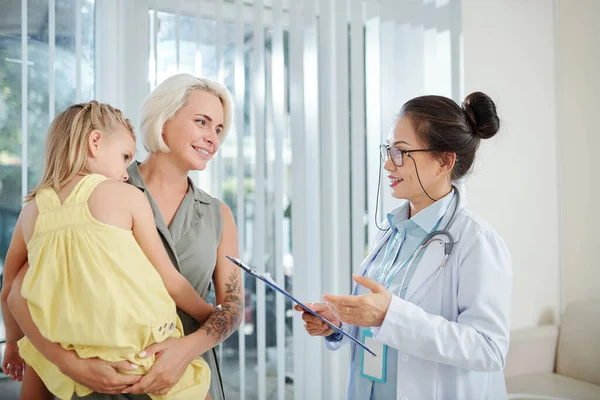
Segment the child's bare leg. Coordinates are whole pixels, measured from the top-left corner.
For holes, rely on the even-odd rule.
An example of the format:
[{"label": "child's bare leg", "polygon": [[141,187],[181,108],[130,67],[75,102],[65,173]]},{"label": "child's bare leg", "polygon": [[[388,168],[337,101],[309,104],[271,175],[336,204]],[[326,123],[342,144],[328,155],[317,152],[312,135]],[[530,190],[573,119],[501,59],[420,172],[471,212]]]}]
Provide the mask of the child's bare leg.
[{"label": "child's bare leg", "polygon": [[212,396],[211,398],[210,393],[207,393],[207,397],[206,395],[205,400],[212,400]]},{"label": "child's bare leg", "polygon": [[54,400],[54,397],[37,374],[33,368],[27,366],[25,369],[24,378],[21,387],[20,400]]}]

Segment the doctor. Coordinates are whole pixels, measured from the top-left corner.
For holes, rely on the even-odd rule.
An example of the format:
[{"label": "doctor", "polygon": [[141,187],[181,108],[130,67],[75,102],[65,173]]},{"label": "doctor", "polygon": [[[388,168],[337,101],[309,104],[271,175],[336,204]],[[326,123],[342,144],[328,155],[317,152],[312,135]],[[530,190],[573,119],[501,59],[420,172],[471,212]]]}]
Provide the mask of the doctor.
[{"label": "doctor", "polygon": [[468,210],[459,192],[452,184],[471,170],[480,141],[494,136],[500,127],[495,105],[487,95],[476,91],[467,97],[462,108],[446,97],[426,96],[412,99],[403,106],[386,144],[381,146],[381,155],[394,198],[409,200],[389,214],[371,252],[364,261],[351,296],[323,295],[325,302],[315,304],[313,309],[376,352],[378,357],[373,357],[339,333],[335,334],[320,320],[305,312],[302,317],[309,335],[325,337],[327,347],[333,351],[349,343],[351,355],[347,398],[354,400],[383,399],[507,399],[503,372],[509,341],[509,316],[512,282],[510,257],[504,242],[491,227]]}]

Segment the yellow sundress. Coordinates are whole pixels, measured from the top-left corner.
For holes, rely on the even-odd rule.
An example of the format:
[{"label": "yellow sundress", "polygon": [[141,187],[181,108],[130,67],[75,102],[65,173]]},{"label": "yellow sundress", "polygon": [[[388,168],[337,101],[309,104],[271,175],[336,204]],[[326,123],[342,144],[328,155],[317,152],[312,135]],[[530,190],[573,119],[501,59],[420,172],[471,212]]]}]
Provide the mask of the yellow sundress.
[{"label": "yellow sundress", "polygon": [[[143,374],[151,368],[155,358],[140,359],[136,356],[146,347],[171,337],[182,338],[183,330],[174,302],[168,293],[160,276],[135,240],[132,231],[101,223],[92,216],[87,203],[92,192],[106,177],[92,173],[82,178],[62,205],[55,191],[51,189],[40,190],[35,197],[39,212],[33,236],[27,245],[29,266],[22,285],[22,294],[27,300],[33,320],[44,337],[53,342],[59,343],[66,349],[76,351],[81,358],[97,357],[110,362],[127,360],[140,366],[134,373]],[[20,355],[37,373],[52,393],[60,399],[71,399],[74,392],[81,398],[92,391],[62,374],[56,366],[44,358],[26,337],[19,341]],[[177,384],[166,395],[149,395],[155,400],[204,399],[210,386],[210,369],[204,359],[196,358],[188,367]]]}]

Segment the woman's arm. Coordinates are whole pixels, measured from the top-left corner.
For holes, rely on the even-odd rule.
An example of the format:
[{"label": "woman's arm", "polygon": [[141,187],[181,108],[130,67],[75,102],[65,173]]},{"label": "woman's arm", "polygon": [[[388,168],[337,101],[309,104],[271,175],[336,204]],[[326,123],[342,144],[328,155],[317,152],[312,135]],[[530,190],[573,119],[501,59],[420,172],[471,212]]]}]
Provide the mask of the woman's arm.
[{"label": "woman's arm", "polygon": [[2,315],[6,331],[6,342],[10,344],[16,343],[19,339],[23,337],[23,333],[11,312],[8,305],[8,298],[14,281],[23,265],[27,260],[27,250],[25,241],[23,235],[22,220],[23,210],[18,219],[14,229],[13,234],[9,248],[7,252],[4,267],[2,289],[0,294],[1,300]]},{"label": "woman's arm", "polygon": [[143,251],[160,275],[168,292],[175,302],[178,308],[182,310],[202,324],[208,317],[214,307],[206,303],[194,289],[190,282],[180,274],[170,260],[157,232],[153,213],[150,205],[143,193],[136,188],[123,184],[129,195],[133,221],[133,234]]},{"label": "woman's arm", "polygon": [[[72,352],[66,350],[56,343],[51,342],[44,338],[35,324],[32,319],[27,302],[21,295],[21,286],[23,278],[29,267],[28,263],[26,263],[15,278],[12,285],[12,289],[7,297],[9,309],[15,317],[16,321],[28,338],[43,356],[58,366],[60,357]],[[61,349],[65,352],[64,354]]]},{"label": "woman's arm", "polygon": [[461,257],[458,274],[458,293],[457,297],[459,312],[456,323],[441,316],[428,313],[418,306],[391,294],[388,308],[372,307],[374,298],[385,290],[380,284],[362,276],[362,285],[369,288],[373,293],[360,296],[325,296],[331,303],[332,310],[343,323],[381,328],[373,328],[374,337],[381,342],[401,352],[431,361],[476,371],[498,371],[504,368],[509,341],[509,319],[512,277],[509,253],[505,245],[496,234],[479,232]]},{"label": "woman's arm", "polygon": [[4,267],[2,291],[0,292],[2,316],[6,330],[6,344],[2,360],[2,371],[13,379],[22,380],[25,364],[19,353],[17,341],[23,337],[23,333],[9,308],[8,299],[14,281],[23,265],[27,260],[27,251],[25,241],[23,237],[22,221],[23,210],[20,214],[14,229],[10,245],[7,252]]},{"label": "woman's arm", "polygon": [[20,327],[30,341],[44,357],[56,365],[66,375],[85,386],[97,392],[116,394],[120,393],[128,387],[138,382],[142,378],[139,376],[118,374],[117,370],[134,370],[138,367],[126,361],[118,363],[110,363],[97,359],[80,359],[75,352],[64,349],[60,344],[51,342],[42,336],[39,330],[32,320],[26,300],[20,295],[22,280],[28,268],[28,264],[25,264],[13,282],[13,287],[8,297],[8,305]]},{"label": "woman's arm", "polygon": [[194,354],[202,354],[223,341],[240,326],[244,310],[244,300],[242,282],[239,268],[225,257],[228,256],[238,258],[238,236],[234,218],[228,206],[222,202],[221,207],[223,219],[223,229],[219,246],[217,250],[217,261],[213,277],[216,297],[216,303],[220,305],[212,312],[207,320],[198,331],[188,335],[195,343]]}]

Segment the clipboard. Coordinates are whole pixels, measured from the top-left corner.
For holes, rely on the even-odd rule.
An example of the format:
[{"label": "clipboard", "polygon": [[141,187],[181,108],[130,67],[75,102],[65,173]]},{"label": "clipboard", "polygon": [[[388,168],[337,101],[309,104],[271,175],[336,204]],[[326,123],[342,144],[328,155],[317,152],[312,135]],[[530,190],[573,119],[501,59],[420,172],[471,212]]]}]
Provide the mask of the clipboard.
[{"label": "clipboard", "polygon": [[238,266],[250,275],[265,283],[276,291],[282,294],[311,314],[326,323],[332,330],[345,336],[353,342],[375,357],[378,356],[364,344],[330,322],[298,300],[278,285],[269,275],[261,274],[254,268],[244,264],[241,260],[228,256],[225,257]]}]

